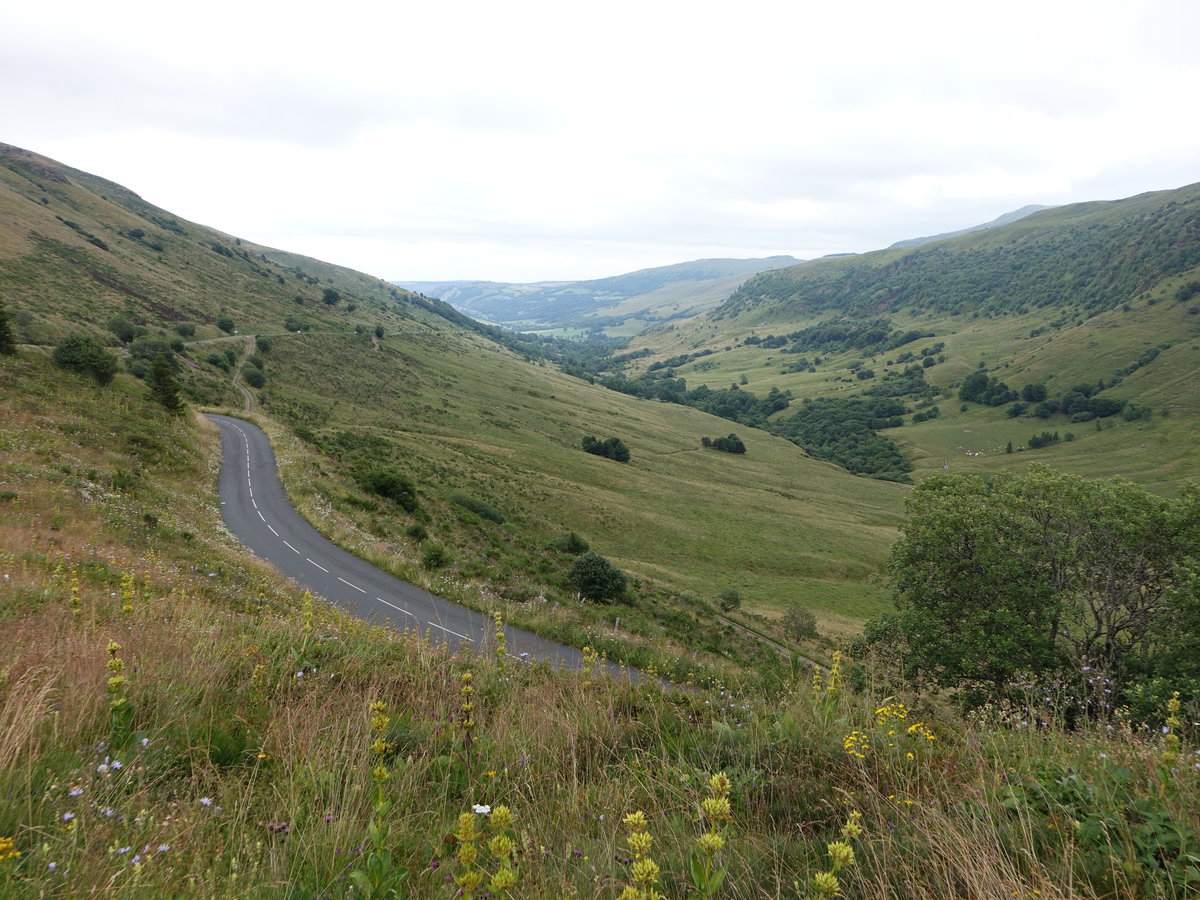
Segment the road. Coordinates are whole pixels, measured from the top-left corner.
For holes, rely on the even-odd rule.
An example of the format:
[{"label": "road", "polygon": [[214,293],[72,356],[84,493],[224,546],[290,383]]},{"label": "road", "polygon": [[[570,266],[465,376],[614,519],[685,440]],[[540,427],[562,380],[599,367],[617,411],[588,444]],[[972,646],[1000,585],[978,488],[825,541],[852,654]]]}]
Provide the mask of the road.
[{"label": "road", "polygon": [[[430,634],[435,643],[447,642],[452,648],[466,646],[477,652],[494,649],[494,622],[489,617],[451,602],[401,580],[338,547],[317,532],[293,507],[283,491],[269,439],[259,428],[243,420],[221,415],[206,415],[221,431],[223,458],[218,487],[222,514],[229,529],[256,555],[272,563],[279,571],[333,604],[364,620],[396,628],[415,627]],[[572,669],[583,666],[580,651],[505,625],[506,650],[510,656],[551,662]],[[636,681],[638,672],[628,673]]]}]

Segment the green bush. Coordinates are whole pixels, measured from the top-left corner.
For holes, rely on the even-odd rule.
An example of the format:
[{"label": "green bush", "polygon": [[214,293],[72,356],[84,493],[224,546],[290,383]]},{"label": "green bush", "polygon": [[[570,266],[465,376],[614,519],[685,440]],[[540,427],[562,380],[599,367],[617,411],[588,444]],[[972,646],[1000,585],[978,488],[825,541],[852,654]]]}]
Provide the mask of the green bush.
[{"label": "green bush", "polygon": [[392,500],[407,512],[411,513],[419,508],[414,485],[406,476],[394,470],[378,465],[361,467],[355,474],[355,479],[363,489],[382,497]]},{"label": "green bush", "polygon": [[451,504],[470,510],[482,518],[502,525],[506,520],[501,512],[483,500],[467,495],[459,493],[455,493],[448,499]]},{"label": "green bush", "polygon": [[615,437],[609,437],[602,442],[593,436],[588,436],[582,439],[582,449],[587,452],[620,462],[628,462],[630,458],[630,452],[626,445],[619,439]]},{"label": "green bush", "polygon": [[728,613],[741,606],[742,600],[740,592],[733,588],[726,588],[719,596],[719,606],[722,611]]},{"label": "green bush", "polygon": [[66,337],[56,345],[52,353],[52,361],[61,368],[92,376],[100,384],[105,385],[109,384],[119,369],[117,358],[92,338],[82,334],[74,333]]},{"label": "green bush", "polygon": [[590,548],[589,543],[582,537],[574,532],[565,532],[549,544],[550,548],[560,552],[575,555],[586,553]]},{"label": "green bush", "polygon": [[590,551],[578,556],[567,574],[567,580],[580,594],[583,598],[595,602],[610,603],[624,596],[628,582],[627,576],[606,558],[594,552]]},{"label": "green bush", "polygon": [[260,389],[265,385],[266,377],[262,370],[257,368],[248,366],[243,371],[242,376],[244,381],[251,387],[256,389]]},{"label": "green bush", "polygon": [[423,547],[421,563],[424,569],[433,570],[444,568],[452,561],[451,555],[442,545],[428,541]]},{"label": "green bush", "polygon": [[234,332],[236,327],[233,318],[226,316],[222,316],[216,320],[216,327],[225,332],[231,334]]}]

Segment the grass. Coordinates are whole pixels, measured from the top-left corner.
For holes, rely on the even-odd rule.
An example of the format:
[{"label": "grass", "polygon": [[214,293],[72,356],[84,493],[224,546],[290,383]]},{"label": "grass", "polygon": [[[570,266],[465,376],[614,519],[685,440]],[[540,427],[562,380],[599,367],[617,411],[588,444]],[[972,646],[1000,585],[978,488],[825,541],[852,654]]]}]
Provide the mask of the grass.
[{"label": "grass", "polygon": [[[106,389],[54,370],[37,351],[0,361],[0,487],[17,495],[0,505],[0,609],[7,648],[0,683],[0,896],[353,897],[401,878],[398,896],[450,897],[477,872],[487,887],[505,866],[518,878],[510,896],[615,898],[634,880],[637,857],[654,859],[661,893],[679,898],[718,870],[726,873],[714,897],[803,897],[812,878],[832,867],[828,849],[855,811],[864,831],[851,842],[855,861],[836,872],[848,897],[1179,897],[1200,819],[1194,729],[1183,729],[1183,752],[1168,766],[1163,736],[1134,722],[1087,723],[1072,733],[1054,727],[1059,710],[1040,702],[963,720],[937,697],[862,678],[862,692],[813,684],[803,667],[756,681],[706,681],[686,690],[449,654],[419,635],[375,630],[305,596],[244,553],[222,528],[213,487],[219,455],[215,435],[194,420],[171,420],[149,404],[141,384],[122,374]],[[703,813],[711,774],[728,778],[729,820]],[[294,438],[277,443],[286,468],[327,465]],[[724,843],[699,870],[691,862],[698,839],[716,826]],[[623,821],[639,810],[652,841],[648,852]],[[431,439],[471,452],[427,425]]]}]

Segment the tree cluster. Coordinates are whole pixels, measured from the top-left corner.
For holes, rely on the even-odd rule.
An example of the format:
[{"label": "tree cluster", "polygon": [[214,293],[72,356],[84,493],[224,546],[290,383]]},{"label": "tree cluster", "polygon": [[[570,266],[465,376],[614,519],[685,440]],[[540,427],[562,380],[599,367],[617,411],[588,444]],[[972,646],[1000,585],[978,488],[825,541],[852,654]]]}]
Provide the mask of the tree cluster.
[{"label": "tree cluster", "polygon": [[631,459],[629,449],[619,438],[609,437],[602,441],[593,436],[587,436],[582,439],[582,449],[586,452],[620,462],[627,462]]},{"label": "tree cluster", "polygon": [[940,684],[960,688],[967,702],[980,702],[1013,693],[1019,685],[1059,682],[1085,687],[1088,678],[1111,681],[1113,694],[1100,696],[1098,703],[1115,704],[1139,683],[1162,675],[1200,689],[1200,656],[1187,657],[1185,649],[1200,646],[1200,487],[1189,486],[1179,499],[1161,498],[1123,480],[1088,480],[1039,466],[1026,475],[1004,474],[994,477],[941,475],[922,482],[909,497],[907,519],[888,563],[899,611],[895,630],[875,625],[870,632],[893,635],[911,673],[923,673]]},{"label": "tree cluster", "polygon": [[711,439],[706,436],[701,438],[702,446],[734,454],[745,454],[746,450],[745,443],[734,433],[730,433],[728,436]]}]

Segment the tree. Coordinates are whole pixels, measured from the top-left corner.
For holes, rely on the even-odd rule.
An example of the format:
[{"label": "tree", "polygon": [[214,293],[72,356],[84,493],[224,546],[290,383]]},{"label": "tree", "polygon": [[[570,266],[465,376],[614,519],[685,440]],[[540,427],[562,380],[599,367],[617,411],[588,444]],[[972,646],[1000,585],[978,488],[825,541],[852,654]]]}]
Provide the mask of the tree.
[{"label": "tree", "polygon": [[342,298],[339,291],[334,288],[327,287],[323,289],[323,293],[322,300],[326,305],[333,306],[340,302]]},{"label": "tree", "polygon": [[57,344],[52,352],[52,361],[61,368],[92,376],[101,385],[109,385],[119,368],[117,358],[92,338],[78,333],[73,333],[64,338]]},{"label": "tree", "polygon": [[165,353],[160,352],[154,357],[146,378],[153,399],[161,405],[170,413],[178,415],[183,412],[185,405],[180,395],[180,387],[174,375],[173,359]]},{"label": "tree", "polygon": [[1178,591],[1181,567],[1195,560],[1200,540],[1200,488],[1189,487],[1178,500],[1157,497],[1123,480],[1093,481],[1036,466],[1026,475],[1003,474],[993,477],[941,475],[926,480],[911,493],[901,537],[894,546],[888,565],[912,668],[926,673],[942,685],[964,688],[968,703],[1004,694],[1015,681],[1071,678],[1087,667],[1110,678],[1118,690],[1152,668],[1161,647],[1158,628]]},{"label": "tree", "polygon": [[734,588],[727,588],[721,592],[718,599],[720,608],[723,612],[728,613],[740,607],[742,602],[741,593]]},{"label": "tree", "polygon": [[580,594],[586,600],[594,602],[609,603],[621,598],[624,594],[628,583],[627,576],[607,559],[592,550],[577,557],[567,574],[567,580]]},{"label": "tree", "polygon": [[784,628],[788,635],[797,641],[814,638],[818,636],[815,616],[810,610],[798,604],[791,604],[786,612],[782,620]]},{"label": "tree", "polygon": [[14,333],[11,324],[11,317],[6,307],[0,302],[0,355],[14,355],[16,352],[16,342]]}]

